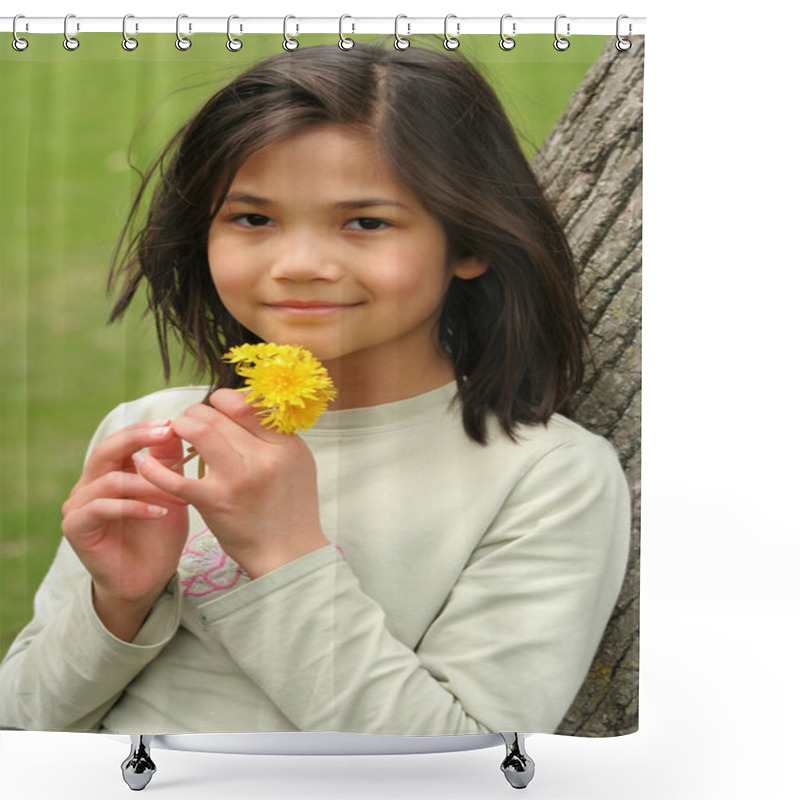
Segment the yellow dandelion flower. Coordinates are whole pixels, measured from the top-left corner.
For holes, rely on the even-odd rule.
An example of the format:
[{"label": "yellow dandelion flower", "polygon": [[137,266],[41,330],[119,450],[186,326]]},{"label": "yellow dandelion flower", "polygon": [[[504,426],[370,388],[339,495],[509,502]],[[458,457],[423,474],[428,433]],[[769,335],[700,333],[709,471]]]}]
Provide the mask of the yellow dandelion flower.
[{"label": "yellow dandelion flower", "polygon": [[235,366],[237,374],[245,378],[245,386],[238,390],[248,393],[245,399],[254,407],[262,418],[261,424],[287,434],[311,428],[337,394],[327,371],[311,353],[302,346],[261,343],[233,346],[222,358]]}]

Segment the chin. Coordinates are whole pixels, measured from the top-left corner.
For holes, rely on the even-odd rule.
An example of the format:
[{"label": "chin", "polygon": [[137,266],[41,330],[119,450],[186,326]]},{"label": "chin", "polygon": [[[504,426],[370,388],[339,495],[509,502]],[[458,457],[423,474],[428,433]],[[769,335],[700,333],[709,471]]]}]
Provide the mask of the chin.
[{"label": "chin", "polygon": [[270,342],[279,345],[285,345],[300,346],[305,348],[311,352],[319,361],[324,362],[341,358],[346,354],[340,346],[332,346],[330,340],[326,341],[323,337],[318,337],[298,335],[293,336],[289,335],[267,335],[262,337],[264,342]]}]

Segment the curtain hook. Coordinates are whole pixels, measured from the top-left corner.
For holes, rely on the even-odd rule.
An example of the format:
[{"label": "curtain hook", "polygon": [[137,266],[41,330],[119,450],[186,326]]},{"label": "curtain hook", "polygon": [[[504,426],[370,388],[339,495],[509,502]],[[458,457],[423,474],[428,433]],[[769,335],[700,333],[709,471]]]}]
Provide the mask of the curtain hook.
[{"label": "curtain hook", "polygon": [[[228,17],[227,24],[227,41],[226,46],[229,51],[233,52],[237,52],[243,48],[243,41],[232,36],[231,28],[231,24],[234,19],[239,19],[238,15],[232,15]],[[241,26],[240,31],[241,33]]]},{"label": "curtain hook", "polygon": [[[76,14],[67,14],[64,19],[64,40],[63,45],[66,50],[71,51],[77,50],[80,44],[78,39],[69,35],[68,28],[69,20],[76,18]],[[79,31],[79,24],[76,23],[76,32]]]},{"label": "curtain hook", "polygon": [[19,37],[17,33],[17,20],[26,18],[24,15],[18,14],[13,18],[12,27],[13,40],[12,41],[12,47],[19,52],[23,51],[28,48],[29,43],[26,39]]},{"label": "curtain hook", "polygon": [[[504,30],[505,19],[513,18],[511,14],[503,14],[500,20],[500,40],[499,44],[500,48],[506,51],[510,51],[514,48],[516,43],[513,38],[505,35]],[[512,23],[512,33],[515,33],[515,23]]]},{"label": "curtain hook", "polygon": [[[560,36],[558,28],[559,26],[559,20],[568,18],[565,14],[560,14],[555,17],[554,28],[555,41],[554,42],[554,48],[558,51],[562,52],[568,49],[570,45],[569,40]],[[567,21],[567,36],[570,36],[570,23]]]},{"label": "curtain hook", "polygon": [[284,36],[283,46],[284,50],[289,51],[296,50],[299,46],[299,41],[295,38],[289,36],[287,31],[288,21],[291,19],[296,19],[296,17],[292,15],[288,15],[284,17],[283,26],[283,38]]},{"label": "curtain hook", "polygon": [[407,19],[407,15],[399,15],[395,17],[394,33],[395,37],[394,46],[396,50],[404,50],[410,48],[410,40],[399,35],[399,21],[402,19]]},{"label": "curtain hook", "polygon": [[[617,18],[616,25],[616,36],[617,40],[615,45],[617,50],[621,52],[631,49],[632,43],[630,39],[622,37],[620,31],[621,26],[620,24],[623,19],[629,19],[629,17],[625,15],[621,15]],[[632,26],[629,22],[628,27],[628,34],[630,35],[632,31]]]},{"label": "curtain hook", "polygon": [[[355,44],[354,39],[347,37],[345,37],[343,33],[343,24],[345,19],[353,19],[349,14],[345,14],[339,17],[339,39],[338,46],[343,50],[348,50],[353,48]],[[354,32],[354,25],[353,30]]]},{"label": "curtain hook", "polygon": [[[443,46],[448,50],[452,51],[458,49],[460,42],[458,38],[449,35],[448,30],[448,24],[449,20],[454,18],[457,19],[457,15],[453,14],[449,14],[445,16],[444,25],[444,37]],[[460,23],[456,22],[456,34],[460,34]]]},{"label": "curtain hook", "polygon": [[[121,47],[127,51],[134,51],[138,46],[138,39],[128,36],[127,31],[127,20],[136,18],[131,14],[127,14],[123,17],[122,26],[122,35],[123,37]],[[136,29],[138,30],[138,25],[135,25]]]},{"label": "curtain hook", "polygon": [[[188,14],[179,14],[176,19],[176,41],[175,45],[178,50],[185,51],[189,49],[192,44],[191,40],[185,37],[181,34],[180,27],[181,20],[188,18]],[[191,32],[191,23],[188,28]]]}]

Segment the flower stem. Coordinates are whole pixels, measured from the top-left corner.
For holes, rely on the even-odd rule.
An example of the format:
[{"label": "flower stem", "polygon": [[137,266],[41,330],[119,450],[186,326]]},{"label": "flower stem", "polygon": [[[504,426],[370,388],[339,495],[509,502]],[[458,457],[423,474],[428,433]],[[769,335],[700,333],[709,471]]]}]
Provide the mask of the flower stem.
[{"label": "flower stem", "polygon": [[[185,465],[196,457],[199,457],[197,450],[192,446],[187,449],[187,453],[184,458],[172,465],[170,468],[174,470]],[[203,459],[199,458],[198,469],[198,478],[202,479],[205,474],[205,463]]]}]

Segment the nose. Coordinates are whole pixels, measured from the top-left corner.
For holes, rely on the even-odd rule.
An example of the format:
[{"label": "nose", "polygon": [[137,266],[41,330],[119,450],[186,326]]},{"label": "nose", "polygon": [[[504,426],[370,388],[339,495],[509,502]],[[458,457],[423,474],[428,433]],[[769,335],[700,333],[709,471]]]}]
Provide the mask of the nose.
[{"label": "nose", "polygon": [[274,259],[270,269],[270,276],[275,280],[297,282],[326,281],[336,281],[341,275],[334,250],[320,233],[307,232],[287,233],[283,235],[274,255]]}]

